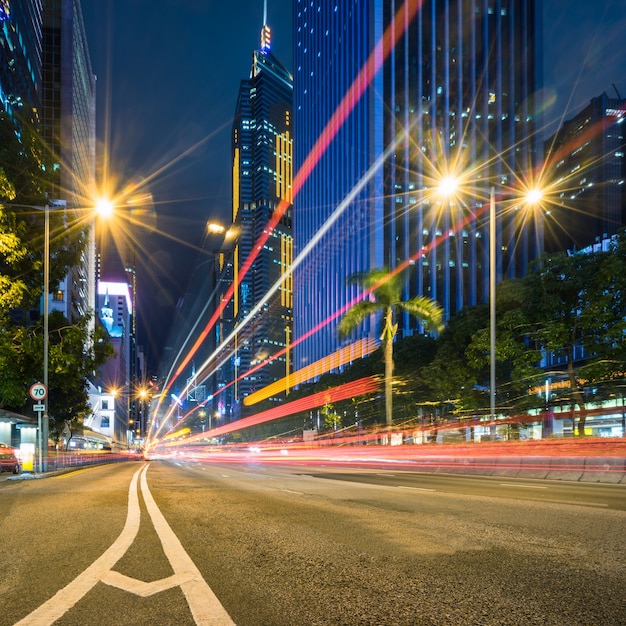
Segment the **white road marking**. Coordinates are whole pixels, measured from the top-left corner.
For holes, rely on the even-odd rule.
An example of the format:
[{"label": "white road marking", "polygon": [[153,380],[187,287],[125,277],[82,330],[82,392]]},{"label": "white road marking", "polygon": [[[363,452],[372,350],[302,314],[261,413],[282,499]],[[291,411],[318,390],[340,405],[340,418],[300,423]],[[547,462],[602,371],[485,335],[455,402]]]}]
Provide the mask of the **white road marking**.
[{"label": "white road marking", "polygon": [[521,488],[538,489],[547,489],[547,487],[545,486],[541,486],[525,484],[507,483],[500,483],[500,486],[515,487]]},{"label": "white road marking", "polygon": [[[125,526],[115,542],[90,566],[51,598],[14,626],[50,626],[61,617],[97,584],[101,582],[144,597],[178,586],[182,589],[197,626],[230,626],[234,623],[206,582],[159,510],[148,488],[146,474],[149,464],[147,464],[133,475],[129,489],[128,510]],[[111,569],[126,552],[136,538],[139,529],[141,511],[138,499],[137,485],[140,473],[142,494],[147,509],[164,551],[175,573],[169,577],[148,583],[133,579]]]},{"label": "white road marking", "polygon": [[200,572],[184,549],[178,538],[171,529],[155,502],[149,490],[144,471],[141,477],[142,494],[152,522],[161,542],[165,553],[175,573],[186,581],[174,584],[181,587],[197,625],[235,625],[213,592],[204,580]]},{"label": "white road marking", "polygon": [[408,486],[398,485],[397,488],[401,489],[405,489],[421,491],[435,492],[437,490],[435,489],[427,488],[423,488]]},{"label": "white road marking", "polygon": [[303,495],[303,492],[295,491],[287,489],[283,489],[280,491],[286,492],[284,493],[289,493],[299,495]]}]

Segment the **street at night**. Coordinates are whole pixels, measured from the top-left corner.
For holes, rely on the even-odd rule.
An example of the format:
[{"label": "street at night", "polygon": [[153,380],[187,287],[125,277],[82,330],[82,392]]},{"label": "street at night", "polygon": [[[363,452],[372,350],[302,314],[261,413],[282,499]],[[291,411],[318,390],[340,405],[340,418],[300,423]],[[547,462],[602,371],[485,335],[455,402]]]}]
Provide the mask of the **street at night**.
[{"label": "street at night", "polygon": [[3,480],[0,484],[1,532],[11,540],[4,543],[0,624],[186,624],[291,625],[295,624],[448,625],[617,625],[626,617],[623,591],[626,572],[626,486],[620,485],[442,475],[343,468],[157,461],[96,467],[37,480]]},{"label": "street at night", "polygon": [[626,0],[236,0],[0,0],[0,626],[626,626]]}]

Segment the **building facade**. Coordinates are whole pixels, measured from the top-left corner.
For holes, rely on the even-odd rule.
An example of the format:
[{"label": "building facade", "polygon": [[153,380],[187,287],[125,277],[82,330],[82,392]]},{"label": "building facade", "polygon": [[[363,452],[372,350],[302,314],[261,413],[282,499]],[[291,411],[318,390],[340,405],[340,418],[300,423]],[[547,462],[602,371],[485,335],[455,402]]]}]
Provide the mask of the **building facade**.
[{"label": "building facade", "polygon": [[545,233],[546,249],[552,251],[565,250],[578,251],[608,239],[626,224],[626,106],[626,100],[620,97],[612,98],[604,93],[590,101],[589,105],[569,120],[551,137],[545,143],[546,162],[552,179],[559,182],[565,190],[552,208],[550,220],[546,224]]},{"label": "building facade", "polygon": [[[515,198],[518,183],[532,174],[539,146],[536,140],[538,93],[541,85],[540,0],[451,0],[447,2],[385,2],[380,0],[330,4],[297,0],[294,10],[295,33],[294,94],[295,170],[304,174],[293,204],[295,256],[307,255],[295,270],[294,367],[305,367],[340,348],[336,329],[342,313],[359,294],[358,287],[345,284],[349,275],[383,267],[403,269],[405,299],[418,295],[430,296],[443,306],[447,317],[464,306],[486,301],[489,288],[489,232],[487,216],[490,188],[497,188],[497,276],[518,275],[541,248],[541,226],[522,219]],[[443,200],[436,195],[441,178],[452,175],[462,180],[461,189],[455,199]],[[416,321],[408,316],[397,319],[402,335],[421,331]],[[379,336],[372,320],[359,328],[358,337]]]},{"label": "building facade", "polygon": [[132,295],[126,282],[100,281],[98,287],[98,313],[99,321],[107,332],[110,341],[115,351],[115,356],[104,364],[101,370],[97,386],[98,394],[92,394],[92,404],[93,414],[84,424],[109,437],[118,444],[129,445],[133,440],[141,438],[145,427],[136,409],[138,388],[133,384],[132,378],[134,367],[133,360],[135,356],[131,330],[133,305]]},{"label": "building facade", "polygon": [[[231,252],[220,261],[222,271],[231,274],[236,288],[231,305],[216,328],[221,335],[217,340],[218,345],[234,332],[233,340],[222,348],[231,353],[217,379],[235,381],[224,393],[232,396],[217,402],[230,412],[230,420],[246,414],[242,400],[256,390],[285,377],[288,365],[285,351],[292,329],[292,291],[290,270],[292,259],[292,219],[293,141],[292,118],[293,76],[271,52],[270,28],[264,24],[261,33],[261,46],[253,52],[252,66],[249,78],[241,81],[232,131],[233,194],[232,232],[237,233]],[[256,250],[256,243],[265,234],[272,215],[282,202],[282,217],[262,247]],[[278,287],[271,296],[266,296],[274,286]]]},{"label": "building facade", "polygon": [[[92,71],[80,0],[43,0],[41,115],[41,133],[48,157],[52,162],[56,176],[53,189],[49,192],[51,196],[66,201],[68,209],[68,222],[83,229],[86,245],[80,263],[72,269],[59,287],[57,298],[64,294],[64,313],[68,319],[73,320],[95,310],[96,300],[95,236],[93,225],[96,155],[95,103],[96,99],[95,77]],[[58,309],[61,303],[58,298],[54,305]]]},{"label": "building facade", "polygon": [[12,117],[23,117],[34,123],[38,120],[39,111],[42,68],[42,5],[41,0],[10,2],[6,0],[0,0],[0,105]]}]

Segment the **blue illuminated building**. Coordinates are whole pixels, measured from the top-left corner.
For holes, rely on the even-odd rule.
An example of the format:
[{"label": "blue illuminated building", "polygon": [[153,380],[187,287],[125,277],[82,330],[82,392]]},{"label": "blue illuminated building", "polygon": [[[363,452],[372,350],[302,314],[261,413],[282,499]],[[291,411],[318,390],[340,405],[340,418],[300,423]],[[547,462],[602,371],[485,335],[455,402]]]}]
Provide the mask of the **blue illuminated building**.
[{"label": "blue illuminated building", "polygon": [[[390,2],[374,0],[347,2],[295,1],[294,91],[295,169],[307,174],[293,202],[295,257],[314,246],[294,272],[294,336],[294,368],[301,368],[337,350],[341,345],[336,330],[341,313],[358,294],[358,287],[345,285],[348,275],[377,268],[406,266],[403,299],[424,294],[442,303],[447,317],[464,306],[484,302],[488,295],[488,197],[491,186],[498,190],[497,245],[497,278],[523,274],[527,264],[541,249],[542,224],[521,216],[512,198],[516,181],[531,175],[540,147],[535,137],[542,61],[540,44],[540,0],[450,0],[446,2]],[[444,202],[434,192],[441,177],[452,172],[465,175],[463,194]],[[421,332],[416,320],[408,316],[398,319],[400,336]],[[379,335],[371,320],[353,338]],[[337,218],[329,229],[325,227],[331,217]]]},{"label": "blue illuminated building", "polygon": [[0,105],[11,117],[24,118],[33,122],[37,121],[40,102],[40,90],[42,67],[41,44],[42,12],[41,0],[28,0],[16,1],[0,0]]}]

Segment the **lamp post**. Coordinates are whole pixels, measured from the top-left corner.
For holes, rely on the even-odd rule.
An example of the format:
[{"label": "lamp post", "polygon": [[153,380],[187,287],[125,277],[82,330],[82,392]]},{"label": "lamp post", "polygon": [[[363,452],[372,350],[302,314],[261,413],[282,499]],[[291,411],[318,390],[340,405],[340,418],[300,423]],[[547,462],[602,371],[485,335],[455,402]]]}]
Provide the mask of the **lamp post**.
[{"label": "lamp post", "polygon": [[[496,193],[495,186],[491,186],[489,190],[489,211],[488,215],[489,231],[489,335],[490,341],[489,345],[490,379],[489,383],[490,419],[495,421],[496,411],[496,298],[497,268],[496,246],[497,240],[496,226],[497,222],[496,207]],[[449,176],[440,181],[438,189],[439,195],[443,197],[449,197],[456,194],[459,184],[456,178]],[[540,202],[543,195],[541,190],[534,188],[526,190],[523,196],[526,204],[536,204]]]},{"label": "lamp post", "polygon": [[[47,200],[44,207],[32,207],[38,210],[44,210],[44,220],[43,299],[43,383],[48,390],[49,332],[49,286],[50,264],[50,210],[58,208],[67,209],[67,203],[63,200]],[[45,402],[45,408],[42,420],[38,420],[39,446],[39,463],[40,471],[47,472],[47,466],[49,429],[49,399],[50,395],[48,392]],[[96,206],[96,211],[104,217],[108,217],[114,205],[106,200],[100,200]]]},{"label": "lamp post", "polygon": [[[489,196],[489,291],[490,343],[490,418],[495,421],[496,413],[496,299],[497,268],[496,263],[496,219],[496,196],[495,187],[491,185]],[[540,189],[534,188],[524,191],[523,198],[526,205],[534,205],[540,202],[544,194]]]},{"label": "lamp post", "polygon": [[[51,208],[66,208],[66,202],[61,200],[56,201],[47,201],[43,208],[44,212],[44,250],[43,305],[44,344],[43,355],[43,383],[48,390],[48,367],[49,345],[49,288],[50,256],[50,225],[49,216]],[[49,431],[49,392],[45,401],[45,410],[43,416],[43,420],[38,424],[39,440],[39,463],[41,472],[47,472],[47,459]]]},{"label": "lamp post", "polygon": [[496,264],[496,213],[495,188],[493,185],[490,189],[489,220],[489,304],[490,326],[490,418],[495,421],[496,379],[496,275],[497,271]]},{"label": "lamp post", "polygon": [[[47,202],[44,208],[45,219],[44,238],[44,255],[43,320],[44,327],[43,331],[44,335],[43,364],[43,384],[48,390],[48,368],[49,336],[49,263],[50,259],[49,244],[50,235],[49,214],[49,205]],[[47,471],[47,453],[49,410],[49,393],[45,400],[45,408],[43,418],[38,425],[39,439],[39,463],[40,471]]]}]

